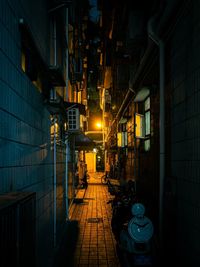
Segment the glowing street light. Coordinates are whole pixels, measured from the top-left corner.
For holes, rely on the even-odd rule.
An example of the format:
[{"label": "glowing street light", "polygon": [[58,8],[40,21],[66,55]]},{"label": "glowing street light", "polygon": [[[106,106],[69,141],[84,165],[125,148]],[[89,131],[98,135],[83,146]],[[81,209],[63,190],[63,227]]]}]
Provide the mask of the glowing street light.
[{"label": "glowing street light", "polygon": [[96,125],[96,126],[98,129],[102,129],[102,123],[101,122],[97,122]]}]

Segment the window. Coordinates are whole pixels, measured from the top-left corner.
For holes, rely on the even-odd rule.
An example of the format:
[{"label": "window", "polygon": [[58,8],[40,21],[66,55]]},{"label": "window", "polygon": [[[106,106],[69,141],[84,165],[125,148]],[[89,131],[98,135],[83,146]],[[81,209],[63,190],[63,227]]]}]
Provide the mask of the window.
[{"label": "window", "polygon": [[150,111],[146,111],[148,112],[145,112],[145,136],[150,134]]},{"label": "window", "polygon": [[127,146],[127,132],[118,132],[117,135],[117,146],[119,147],[123,147]]},{"label": "window", "polygon": [[145,132],[144,130],[145,128],[144,121],[145,123],[144,119],[144,115],[136,113],[135,116],[135,134],[136,138],[144,138],[145,136]]},{"label": "window", "polygon": [[145,125],[145,134],[144,149],[145,151],[149,151],[150,149],[150,137],[151,131],[150,127],[151,123],[150,118],[150,96],[148,96],[144,102],[144,109]]},{"label": "window", "polygon": [[69,109],[68,112],[68,130],[74,131],[79,130],[80,130],[80,119],[79,110],[76,108],[72,108],[74,109]]},{"label": "window", "polygon": [[141,114],[135,113],[135,137],[138,138],[144,139],[144,149],[145,151],[149,151],[150,149],[150,143],[151,127],[151,123],[150,104],[150,96],[146,96],[148,97],[143,101],[141,105],[143,105],[144,114]]}]

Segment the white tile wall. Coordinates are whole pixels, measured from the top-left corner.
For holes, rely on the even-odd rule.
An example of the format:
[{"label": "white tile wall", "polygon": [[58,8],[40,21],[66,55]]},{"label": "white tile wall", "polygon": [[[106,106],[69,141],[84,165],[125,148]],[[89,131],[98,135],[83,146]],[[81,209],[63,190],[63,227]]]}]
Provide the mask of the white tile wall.
[{"label": "white tile wall", "polygon": [[[37,257],[38,266],[48,266],[47,262],[53,253],[53,166],[52,153],[50,145],[50,121],[49,114],[43,104],[43,100],[41,95],[21,69],[21,61],[20,34],[18,22],[21,17],[25,18],[30,25],[31,30],[43,57],[48,61],[48,30],[47,1],[39,0],[1,0],[0,3],[0,195],[12,191],[32,191],[36,192],[37,203],[36,204],[36,221]],[[64,174],[64,165],[65,159],[61,148],[58,153],[59,159],[59,168],[57,168],[59,183],[62,185],[58,191],[58,196],[62,200],[63,196],[62,181]],[[62,214],[64,206],[57,206],[57,210],[58,214]],[[39,11],[44,16],[37,16]],[[60,218],[58,218],[58,228],[60,223]]]},{"label": "white tile wall", "polygon": [[198,1],[191,1],[191,4],[184,16],[177,26],[171,41],[172,48],[171,55],[171,81],[173,85],[172,96],[172,108],[171,147],[171,158],[172,176],[177,178],[177,208],[176,212],[178,221],[177,246],[183,261],[188,262],[197,266],[200,261],[192,263],[192,259],[199,259],[199,253],[200,223],[200,202],[199,198],[200,192],[200,96],[200,55],[199,51],[200,39],[199,31],[200,27],[200,20],[195,6],[199,5]]}]

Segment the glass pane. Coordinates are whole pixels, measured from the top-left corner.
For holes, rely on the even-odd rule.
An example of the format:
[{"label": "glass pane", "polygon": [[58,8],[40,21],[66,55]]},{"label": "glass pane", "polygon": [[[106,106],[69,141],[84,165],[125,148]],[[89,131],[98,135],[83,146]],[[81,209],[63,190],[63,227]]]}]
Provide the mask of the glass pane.
[{"label": "glass pane", "polygon": [[145,111],[149,109],[150,109],[150,97],[148,97],[145,101]]},{"label": "glass pane", "polygon": [[118,133],[117,134],[117,145],[118,147],[122,147],[122,133],[120,132]]},{"label": "glass pane", "polygon": [[144,137],[144,115],[138,114],[136,114],[135,117],[135,125],[136,123],[135,128],[136,133],[135,131],[135,133],[136,137],[140,138]]},{"label": "glass pane", "polygon": [[149,111],[145,113],[145,135],[149,135],[150,133],[150,111]]},{"label": "glass pane", "polygon": [[144,142],[144,149],[145,151],[149,151],[150,149],[150,139],[146,140]]}]

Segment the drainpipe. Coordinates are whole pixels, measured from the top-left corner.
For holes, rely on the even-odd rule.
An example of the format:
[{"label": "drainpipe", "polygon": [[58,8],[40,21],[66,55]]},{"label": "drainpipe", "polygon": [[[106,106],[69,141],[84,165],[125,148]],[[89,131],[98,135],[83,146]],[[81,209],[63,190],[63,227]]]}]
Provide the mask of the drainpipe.
[{"label": "drainpipe", "polygon": [[[56,167],[57,160],[56,157],[56,118],[54,115],[54,151],[53,155],[54,163],[54,178],[53,182],[54,194],[54,200],[53,204],[54,208],[54,247],[56,247],[56,243],[57,233],[56,231],[57,225],[56,219],[57,215],[57,184]],[[53,36],[54,54],[54,66],[56,66],[57,62],[57,52],[56,35],[57,35],[56,30],[56,21],[54,17],[53,26]],[[54,88],[53,87],[54,97],[56,97],[56,89]]]},{"label": "drainpipe", "polygon": [[[136,188],[137,176],[136,178],[137,174],[137,168],[136,170],[137,166],[136,166],[137,164],[136,163],[137,157],[136,152],[137,154],[136,141],[137,141],[136,138],[135,128],[137,127],[135,127],[136,123],[135,112],[134,113],[134,174],[135,186],[135,190],[136,192]],[[134,102],[134,111],[136,106],[136,105]]]},{"label": "drainpipe", "polygon": [[[66,215],[66,220],[69,220],[69,211],[68,194],[68,165],[69,145],[68,141],[69,136],[67,132],[65,142],[66,148],[66,152],[65,169],[65,197]],[[69,80],[68,73],[68,56],[69,58],[68,49],[69,42],[68,35],[68,8],[67,6],[65,10],[66,12],[65,20],[66,34],[66,43],[67,41],[66,48],[66,101],[68,101],[68,78]]]},{"label": "drainpipe", "polygon": [[75,137],[76,136],[72,135],[72,153],[73,151],[72,156],[72,175],[73,173],[72,178],[73,195],[73,201],[75,197]]},{"label": "drainpipe", "polygon": [[[56,152],[56,117],[54,117],[54,247],[56,247],[57,231],[57,195],[57,180],[56,167],[57,161]],[[56,20],[54,17],[53,28],[53,36],[54,54],[54,66],[58,65],[57,64],[57,37],[56,24]],[[53,89],[54,93],[54,97],[56,98],[56,90],[55,88]]]},{"label": "drainpipe", "polygon": [[68,101],[68,81],[69,77],[68,70],[68,66],[69,62],[68,64],[69,55],[68,50],[69,50],[68,48],[69,42],[68,33],[69,25],[67,24],[69,24],[68,20],[69,22],[68,16],[69,18],[68,11],[68,7],[66,7],[66,43],[67,41],[66,50],[66,101]]},{"label": "drainpipe", "polygon": [[[117,114],[116,117],[117,118],[119,117],[121,112],[125,105],[126,104],[126,108],[125,109],[123,113],[124,114],[128,106],[128,105],[130,102],[132,98],[133,93],[135,96],[135,91],[131,88],[129,86],[129,88],[123,101]],[[129,101],[127,105],[126,103],[128,99],[128,102]]]},{"label": "drainpipe", "polygon": [[[134,94],[135,96],[135,91],[131,88],[130,87],[127,91],[126,95],[120,107],[116,116],[112,122],[111,127],[109,128],[111,128],[120,116],[121,112],[122,112],[123,108],[125,108],[123,114],[121,115],[122,117],[125,112],[133,96],[131,95]],[[105,137],[105,141],[107,141],[108,137],[110,134],[112,130],[110,129],[106,136]],[[129,101],[127,105],[126,104],[126,108],[124,107],[127,101],[128,98],[129,100]]]},{"label": "drainpipe", "polygon": [[[57,64],[57,36],[56,23],[56,19],[54,16],[53,25],[53,40],[54,56],[53,63],[55,67]],[[53,91],[54,89],[54,95],[56,95],[56,90],[54,87]]]},{"label": "drainpipe", "polygon": [[159,83],[160,91],[159,89],[160,95],[160,136],[160,169],[159,176],[160,174],[159,180],[160,184],[159,185],[159,230],[160,244],[162,249],[163,241],[163,219],[164,197],[164,191],[165,169],[165,101],[164,97],[165,75],[165,68],[164,43],[156,34],[152,28],[152,24],[155,18],[151,18],[149,22],[148,27],[148,32],[149,36],[153,42],[157,44],[159,48],[159,71],[160,79]]},{"label": "drainpipe", "polygon": [[65,163],[66,167],[65,174],[65,196],[66,212],[66,220],[69,220],[69,212],[68,197],[68,160],[69,150],[68,139],[68,135],[67,133],[65,142],[66,148],[66,159]]},{"label": "drainpipe", "polygon": [[54,176],[53,185],[54,191],[53,189],[54,193],[54,203],[53,201],[54,205],[53,204],[54,208],[54,247],[56,247],[56,226],[57,228],[56,221],[56,213],[57,199],[56,201],[57,195],[56,191],[57,189],[57,185],[56,168],[56,117],[54,117],[54,150],[53,154],[54,162]]}]

